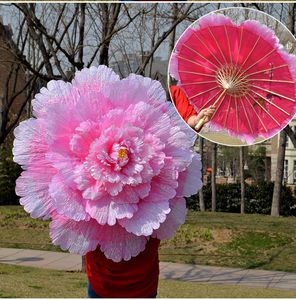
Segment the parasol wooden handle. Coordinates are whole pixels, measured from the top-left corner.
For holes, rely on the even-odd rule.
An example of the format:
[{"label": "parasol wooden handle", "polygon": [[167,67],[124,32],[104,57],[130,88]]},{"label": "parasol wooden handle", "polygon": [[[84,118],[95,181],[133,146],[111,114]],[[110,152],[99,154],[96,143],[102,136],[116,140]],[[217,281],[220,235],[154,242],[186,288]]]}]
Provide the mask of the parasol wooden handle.
[{"label": "parasol wooden handle", "polygon": [[[204,124],[207,117],[208,116],[203,116],[198,122],[195,126],[194,129],[198,132],[200,131]],[[216,100],[213,105],[214,106],[216,106],[220,99],[223,97],[227,90],[225,88],[223,91]]]},{"label": "parasol wooden handle", "polygon": [[197,132],[199,132],[203,126],[205,122],[206,116],[205,116],[201,118],[195,126],[196,127],[194,127]]}]

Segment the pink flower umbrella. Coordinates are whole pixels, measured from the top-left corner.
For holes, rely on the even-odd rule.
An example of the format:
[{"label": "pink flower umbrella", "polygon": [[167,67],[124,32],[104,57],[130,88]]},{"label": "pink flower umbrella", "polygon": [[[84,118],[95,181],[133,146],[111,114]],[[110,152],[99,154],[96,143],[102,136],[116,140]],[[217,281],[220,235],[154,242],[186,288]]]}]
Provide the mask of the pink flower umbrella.
[{"label": "pink flower umbrella", "polygon": [[104,66],[99,66],[77,72],[71,84],[60,81],[52,81],[36,95],[33,101],[33,113],[35,117],[23,122],[15,129],[14,153],[14,161],[21,165],[24,170],[16,183],[16,191],[25,210],[35,218],[52,219],[50,226],[50,235],[54,244],[65,250],[83,255],[99,246],[106,256],[114,261],[128,260],[143,251],[150,236],[162,239],[171,237],[178,227],[185,220],[186,210],[185,196],[195,194],[201,186],[200,173],[201,166],[199,156],[191,149],[196,137],[177,115],[170,102],[166,101],[165,93],[159,82],[133,74],[122,80],[110,69]]},{"label": "pink flower umbrella", "polygon": [[211,105],[216,105],[216,110],[208,126],[216,130],[227,130],[229,134],[251,144],[257,137],[269,138],[284,128],[293,117],[296,111],[296,59],[294,55],[290,55],[284,51],[273,31],[254,20],[248,20],[238,25],[234,24],[231,20],[223,15],[216,14],[206,16],[200,19],[196,28],[189,27],[181,37],[177,43],[170,62],[170,74],[178,80],[180,85],[187,95],[189,100],[198,111]]}]

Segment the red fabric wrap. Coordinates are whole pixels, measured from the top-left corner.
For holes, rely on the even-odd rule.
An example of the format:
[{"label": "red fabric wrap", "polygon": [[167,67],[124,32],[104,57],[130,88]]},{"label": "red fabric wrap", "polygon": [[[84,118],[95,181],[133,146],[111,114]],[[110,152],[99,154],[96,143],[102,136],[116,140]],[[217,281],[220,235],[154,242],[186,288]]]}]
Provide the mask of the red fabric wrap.
[{"label": "red fabric wrap", "polygon": [[197,113],[194,108],[189,102],[187,97],[181,88],[177,86],[171,86],[170,89],[170,91],[173,103],[174,103],[177,110],[186,123],[187,123],[189,118],[192,116],[197,115]]},{"label": "red fabric wrap", "polygon": [[159,264],[158,251],[160,240],[151,238],[147,243],[145,250],[135,257],[128,261],[123,261],[116,263],[106,258],[104,254],[100,251],[99,247],[94,251],[88,252],[86,256],[86,272],[92,288],[98,296],[105,298],[148,298],[156,295],[157,291],[159,272]]}]

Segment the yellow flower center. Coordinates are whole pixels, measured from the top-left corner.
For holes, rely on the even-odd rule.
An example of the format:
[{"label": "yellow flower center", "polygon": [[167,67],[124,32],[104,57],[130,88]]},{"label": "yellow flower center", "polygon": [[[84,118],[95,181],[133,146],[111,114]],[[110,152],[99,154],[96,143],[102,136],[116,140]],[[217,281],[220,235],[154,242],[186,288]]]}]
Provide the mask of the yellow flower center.
[{"label": "yellow flower center", "polygon": [[118,152],[118,158],[122,160],[126,157],[127,153],[127,149],[125,148],[120,148]]}]

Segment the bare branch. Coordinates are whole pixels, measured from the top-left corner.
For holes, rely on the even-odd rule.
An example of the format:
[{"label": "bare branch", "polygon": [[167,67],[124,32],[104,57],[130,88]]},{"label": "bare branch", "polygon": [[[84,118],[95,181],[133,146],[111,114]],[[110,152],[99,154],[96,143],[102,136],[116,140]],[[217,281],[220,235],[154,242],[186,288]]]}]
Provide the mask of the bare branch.
[{"label": "bare branch", "polygon": [[147,65],[149,62],[149,61],[155,52],[159,47],[164,40],[173,32],[174,28],[185,19],[189,13],[191,8],[193,5],[193,3],[191,3],[187,8],[183,14],[183,15],[176,19],[171,25],[169,29],[162,34],[163,35],[159,37],[154,46],[150,51],[149,55],[146,56],[142,64],[138,68],[136,72],[138,74],[143,74]]},{"label": "bare branch", "polygon": [[284,132],[285,131],[287,135],[290,139],[294,147],[296,148],[296,135],[293,131],[291,127],[288,125],[284,128]]}]

